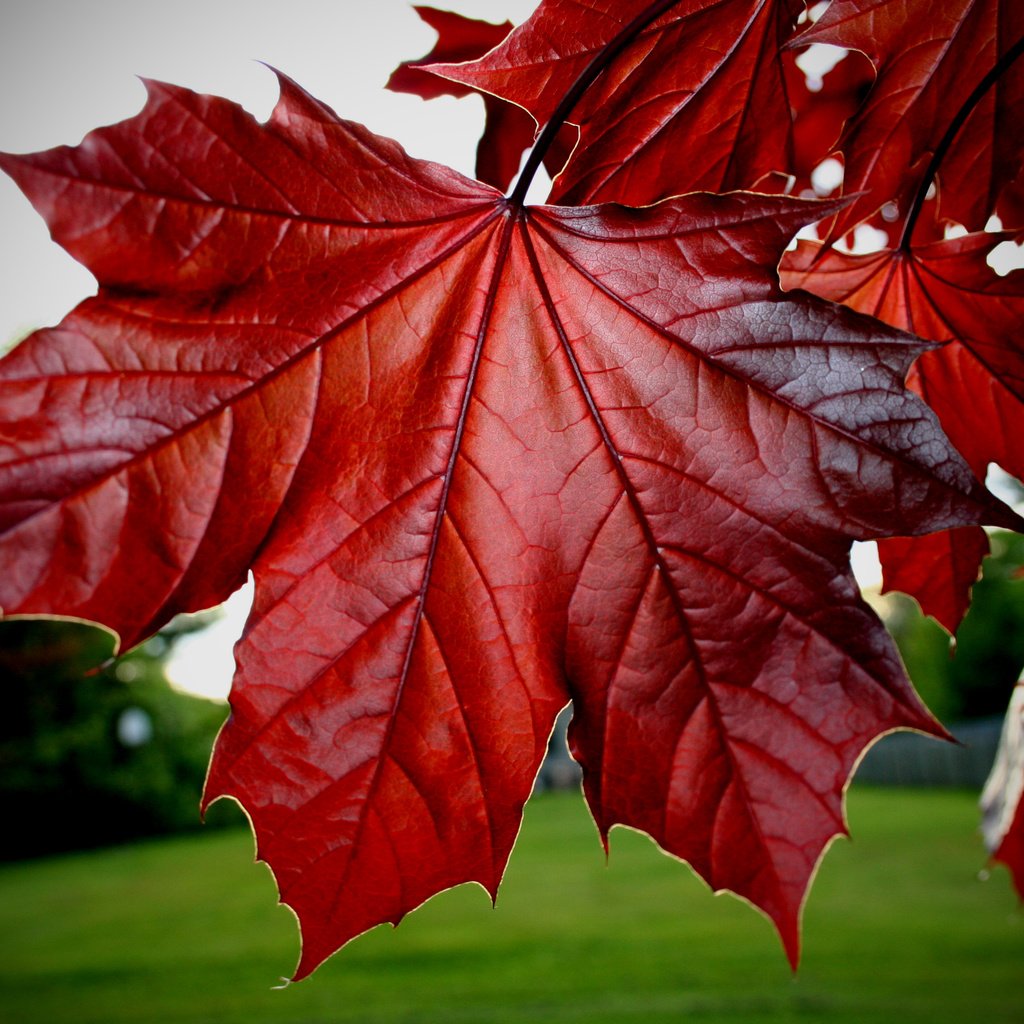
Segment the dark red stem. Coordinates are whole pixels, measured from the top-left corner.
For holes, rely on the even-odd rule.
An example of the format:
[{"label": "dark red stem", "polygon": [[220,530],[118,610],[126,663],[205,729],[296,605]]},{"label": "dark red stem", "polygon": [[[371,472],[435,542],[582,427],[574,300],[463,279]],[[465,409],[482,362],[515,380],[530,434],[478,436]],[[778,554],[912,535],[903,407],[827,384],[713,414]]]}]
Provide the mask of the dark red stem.
[{"label": "dark red stem", "polygon": [[521,208],[524,204],[526,194],[538,169],[561,128],[576,105],[586,91],[614,58],[634,40],[638,34],[680,0],[658,0],[629,23],[593,57],[566,93],[539,135],[520,174],[513,190],[508,197],[508,203],[515,208]]},{"label": "dark red stem", "polygon": [[905,222],[898,248],[904,252],[909,252],[912,235],[929,189],[942,162],[962,126],[984,96],[995,83],[1024,53],[1024,36],[1009,48],[972,91],[950,124],[935,150],[919,187],[909,214]]}]

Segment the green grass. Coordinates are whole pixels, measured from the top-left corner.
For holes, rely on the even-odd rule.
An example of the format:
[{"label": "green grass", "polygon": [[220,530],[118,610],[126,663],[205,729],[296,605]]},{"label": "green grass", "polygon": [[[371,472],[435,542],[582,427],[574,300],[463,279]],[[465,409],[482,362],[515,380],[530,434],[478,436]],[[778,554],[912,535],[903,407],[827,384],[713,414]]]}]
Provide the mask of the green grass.
[{"label": "green grass", "polygon": [[771,928],[761,916],[730,897],[712,897],[685,867],[659,854],[646,838],[621,830],[614,833],[608,867],[578,795],[548,795],[532,802],[496,911],[477,887],[463,887],[435,898],[396,929],[381,928],[355,941],[307,981],[276,992],[270,987],[295,964],[298,942],[292,914],[277,904],[266,867],[253,865],[249,834],[232,830],[0,868],[0,1020],[7,1024],[199,1024],[331,1024],[544,1022],[856,1022],[860,1024],[1024,1021],[1024,920],[1001,868],[984,884],[977,878],[982,862],[974,797],[963,793],[854,789],[848,804],[854,842],[837,842],[825,860],[805,912],[803,965],[794,980]]}]

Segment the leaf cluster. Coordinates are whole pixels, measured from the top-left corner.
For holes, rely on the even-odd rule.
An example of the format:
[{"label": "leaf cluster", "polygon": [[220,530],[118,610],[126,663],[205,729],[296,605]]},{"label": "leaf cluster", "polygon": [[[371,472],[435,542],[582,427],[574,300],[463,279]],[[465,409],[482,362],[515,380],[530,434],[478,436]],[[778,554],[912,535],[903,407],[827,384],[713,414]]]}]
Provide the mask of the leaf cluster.
[{"label": "leaf cluster", "polygon": [[[101,289],[56,328],[33,335],[0,363],[0,601],[7,612],[73,615],[106,623],[130,647],[177,613],[221,601],[251,570],[257,583],[226,724],[213,754],[204,803],[229,795],[242,803],[304,938],[298,978],[362,930],[401,916],[440,889],[473,879],[494,897],[558,711],[573,701],[569,742],[602,840],[616,824],[644,830],[718,889],[734,890],[770,915],[795,963],[803,898],[821,853],[843,825],[843,788],[866,745],[893,727],[942,733],[912,690],[891,640],[859,594],[848,563],[853,539],[896,538],[901,583],[953,627],[982,553],[980,525],[1022,526],[975,478],[990,460],[1018,473],[1011,441],[1021,412],[1020,275],[997,278],[984,260],[1001,236],[980,230],[995,213],[1009,234],[1019,225],[1022,135],[1012,113],[1021,88],[1022,8],[1009,0],[835,0],[815,22],[798,0],[547,0],[514,31],[420,10],[442,35],[434,55],[396,73],[393,87],[484,94],[489,115],[477,182],[422,160],[336,114],[284,77],[275,113],[262,125],[229,102],[154,82],[139,115],[47,153],[0,158],[66,249],[96,273]],[[852,50],[813,94],[795,61],[812,42]],[[813,169],[831,153],[845,164],[844,196],[824,202],[799,197]],[[865,258],[838,247],[856,225],[879,221],[895,226],[892,246]],[[542,162],[555,174],[550,206],[526,206],[526,189]],[[819,240],[789,249],[795,234],[817,221]],[[524,170],[504,196],[526,146]]]}]

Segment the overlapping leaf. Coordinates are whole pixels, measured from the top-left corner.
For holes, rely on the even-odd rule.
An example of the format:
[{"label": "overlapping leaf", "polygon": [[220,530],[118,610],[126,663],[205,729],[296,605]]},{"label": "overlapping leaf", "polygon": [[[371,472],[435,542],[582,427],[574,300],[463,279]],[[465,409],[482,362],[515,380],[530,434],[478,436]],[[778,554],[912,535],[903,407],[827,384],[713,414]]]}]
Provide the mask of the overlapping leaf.
[{"label": "overlapping leaf", "polygon": [[977,527],[964,527],[917,537],[886,538],[878,541],[878,555],[882,570],[882,592],[898,591],[913,596],[925,613],[932,616],[951,634],[956,632],[970,605],[973,585],[978,581],[983,560],[991,550],[985,531]]},{"label": "overlapping leaf", "polygon": [[[434,72],[509,100],[529,110],[540,124],[545,124],[594,58],[599,61],[603,73],[573,109],[570,120],[580,125],[580,143],[554,185],[551,201],[570,204],[610,201],[641,205],[691,190],[748,188],[772,172],[787,172],[791,165],[791,117],[780,47],[790,38],[803,0],[560,0],[543,0],[534,15],[485,57],[467,64],[430,65]],[[822,139],[823,157],[830,139]]]},{"label": "overlapping leaf", "polygon": [[[438,40],[434,48],[421,59],[405,62],[393,72],[386,86],[391,90],[416,94],[425,99],[446,95],[460,97],[469,95],[475,91],[469,87],[423,70],[424,65],[439,62],[463,62],[481,57],[505,38],[513,28],[509,21],[499,25],[420,5],[415,8],[420,17],[438,33]],[[487,93],[480,93],[485,106],[485,128],[478,145],[475,173],[480,180],[501,190],[507,189],[518,171],[523,154],[534,141],[537,125],[531,116],[520,107]]]},{"label": "overlapping leaf", "polygon": [[[980,477],[992,461],[1018,477],[1024,476],[1024,460],[1018,440],[1024,430],[1024,351],[1019,330],[1024,320],[1024,271],[1000,278],[985,261],[1001,236],[981,233],[907,249],[890,249],[858,257],[805,242],[783,263],[783,280],[789,287],[802,287],[930,339],[950,343],[921,357],[907,381],[935,409],[948,435]],[[888,587],[914,594],[925,609],[953,633],[962,617],[987,544],[976,529],[943,537],[879,544]]]},{"label": "overlapping leaf", "polygon": [[[888,202],[895,202],[904,216],[925,179],[930,163],[953,119],[985,77],[1019,45],[1024,33],[1024,6],[1016,0],[936,0],[908,3],[903,0],[834,0],[817,23],[799,37],[801,42],[821,42],[859,50],[871,57],[879,75],[867,102],[849,123],[841,143],[846,163],[845,191],[849,194],[860,193],[834,224],[830,238],[835,239]],[[1024,138],[1019,130],[1019,112],[1024,99],[1024,63],[1018,60],[988,90],[939,168],[940,216],[980,231],[997,207],[1010,216],[1012,199],[1000,205],[1005,187],[1020,175]]]},{"label": "overlapping leaf", "polygon": [[891,727],[936,728],[911,691],[889,639],[859,596],[847,564],[850,538],[1016,519],[982,491],[902,379],[921,343],[838,307],[778,289],[775,266],[791,234],[823,211],[792,200],[745,194],[685,197],[650,208],[527,209],[348,123],[286,81],[273,118],[262,127],[231,103],[156,84],[137,118],[89,135],[79,148],[2,159],[67,249],[94,269],[102,288],[56,329],[35,334],[2,363],[1,594],[6,611],[57,611],[105,621],[132,643],[176,610],[212,603],[252,569],[257,597],[238,655],[231,717],[217,744],[205,799],[232,795],[245,805],[283,895],[302,921],[301,977],[353,935],[467,879],[495,893],[557,710],[571,697],[577,710],[570,738],[601,833],[619,822],[644,829],[718,887],[740,892],[771,915],[795,958],[799,908],[817,858],[842,825],[842,787],[866,743]]}]

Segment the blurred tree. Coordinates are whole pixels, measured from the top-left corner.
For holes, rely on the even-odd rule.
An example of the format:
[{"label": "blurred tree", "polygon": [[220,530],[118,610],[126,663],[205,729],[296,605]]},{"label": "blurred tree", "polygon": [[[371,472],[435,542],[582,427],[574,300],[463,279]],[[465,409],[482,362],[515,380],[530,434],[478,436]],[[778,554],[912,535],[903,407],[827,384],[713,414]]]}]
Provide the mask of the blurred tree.
[{"label": "blurred tree", "polygon": [[[176,637],[204,623],[196,616],[178,619],[166,630],[118,660],[112,658],[115,640],[111,633],[91,623],[70,620],[15,618],[0,621],[0,679],[4,679],[4,713],[0,720],[0,797],[8,824],[0,841],[0,860],[93,846],[199,826],[198,803],[212,741],[227,712],[223,705],[173,691],[163,674],[163,659]],[[212,823],[240,820],[238,810],[221,804],[208,815]]]}]

